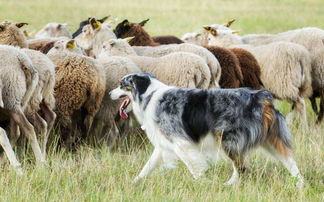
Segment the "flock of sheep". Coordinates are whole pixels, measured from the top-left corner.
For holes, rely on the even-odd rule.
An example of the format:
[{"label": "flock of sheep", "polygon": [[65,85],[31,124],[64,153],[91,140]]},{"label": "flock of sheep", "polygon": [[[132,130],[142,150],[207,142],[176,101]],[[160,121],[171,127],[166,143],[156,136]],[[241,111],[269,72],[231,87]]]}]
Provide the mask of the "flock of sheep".
[{"label": "flock of sheep", "polygon": [[[6,21],[0,23],[0,107],[1,115],[0,142],[12,166],[21,174],[21,166],[13,151],[12,146],[16,145],[21,133],[30,141],[32,149],[38,162],[45,162],[47,140],[53,126],[57,125],[59,129],[55,134],[59,135],[60,142],[64,146],[70,146],[90,135],[94,135],[98,141],[109,138],[112,147],[123,131],[136,126],[132,123],[120,120],[119,111],[120,101],[112,101],[109,97],[109,92],[118,86],[120,79],[127,74],[141,72],[151,72],[160,80],[167,84],[181,87],[206,89],[217,88],[231,88],[248,87],[254,89],[267,89],[278,99],[292,103],[292,112],[287,116],[290,120],[296,117],[307,128],[305,99],[310,98],[314,112],[318,115],[317,122],[322,122],[324,113],[324,30],[317,28],[303,28],[276,34],[254,34],[240,36],[230,28],[234,20],[227,23],[204,26],[201,32],[187,33],[180,39],[172,35],[151,37],[143,28],[148,19],[138,23],[132,23],[127,20],[122,21],[112,30],[115,19],[105,23],[108,17],[98,20],[93,18],[80,22],[80,27],[72,36],[66,23],[49,23],[33,37],[20,28],[28,23],[18,23]],[[315,100],[316,96],[320,98],[320,106],[319,111]]]}]

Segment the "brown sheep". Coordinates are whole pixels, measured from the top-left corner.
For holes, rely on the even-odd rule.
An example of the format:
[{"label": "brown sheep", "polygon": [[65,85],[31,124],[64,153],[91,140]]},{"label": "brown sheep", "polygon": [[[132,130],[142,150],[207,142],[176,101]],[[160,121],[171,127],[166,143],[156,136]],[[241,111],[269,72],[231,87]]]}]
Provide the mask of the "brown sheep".
[{"label": "brown sheep", "polygon": [[235,54],[228,49],[219,47],[217,46],[203,46],[206,48],[212,53],[214,54],[214,55],[218,60],[222,69],[222,72],[219,84],[222,88],[237,88],[242,87],[243,81],[243,77],[240,66],[239,61]]},{"label": "brown sheep", "polygon": [[72,131],[75,122],[72,122],[72,118],[77,112],[81,112],[83,124],[88,134],[94,118],[99,108],[105,93],[105,73],[102,66],[95,61],[94,59],[74,53],[68,50],[69,47],[64,47],[63,43],[57,42],[51,50],[47,54],[56,66],[56,79],[55,88],[56,110],[58,115],[58,119],[64,130],[62,136],[62,141],[69,144],[73,142],[76,137],[71,134],[67,134]]},{"label": "brown sheep", "polygon": [[152,37],[153,41],[162,45],[165,44],[181,44],[185,42],[183,41],[182,40],[175,36],[169,35],[165,35],[167,36],[154,36]]},{"label": "brown sheep", "polygon": [[130,43],[131,46],[158,46],[161,44],[154,42],[154,41],[150,35],[145,31],[143,27],[145,24],[149,19],[143,21],[139,23],[131,23],[126,19],[117,25],[114,31],[115,34],[117,38],[121,38],[134,37],[134,38]]},{"label": "brown sheep", "polygon": [[248,51],[240,48],[230,48],[229,50],[233,52],[236,56],[238,58],[241,69],[243,76],[243,83],[240,87],[248,87],[252,89],[261,89],[263,85],[261,79],[260,80],[261,72],[260,67],[257,61],[253,55]]}]

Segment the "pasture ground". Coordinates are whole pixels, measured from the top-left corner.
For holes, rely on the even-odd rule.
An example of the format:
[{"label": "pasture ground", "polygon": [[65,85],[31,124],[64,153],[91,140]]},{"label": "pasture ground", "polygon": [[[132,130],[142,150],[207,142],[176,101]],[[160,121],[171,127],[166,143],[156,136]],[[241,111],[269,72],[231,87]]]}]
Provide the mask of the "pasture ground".
[{"label": "pasture ground", "polygon": [[[223,184],[231,175],[232,170],[230,161],[223,161],[209,169],[204,179],[194,180],[184,166],[166,173],[154,175],[135,185],[130,183],[145,163],[152,151],[151,145],[145,141],[142,145],[133,146],[132,140],[124,143],[129,149],[121,149],[115,152],[109,152],[106,147],[99,149],[84,145],[75,154],[63,151],[57,152],[50,146],[48,165],[44,167],[34,166],[34,156],[29,152],[24,152],[18,156],[26,171],[24,176],[17,176],[6,163],[0,166],[0,201],[203,201],[324,201],[324,124],[315,127],[314,120],[314,115],[310,108],[311,103],[307,102],[309,122],[310,126],[309,130],[304,131],[297,129],[298,123],[291,126],[296,160],[307,184],[303,190],[297,190],[294,186],[294,180],[280,164],[274,162],[259,150],[250,154],[248,160],[249,170],[242,179],[242,184],[237,187],[224,187]],[[109,14],[122,20],[127,17],[130,21],[136,22],[148,18],[152,19],[146,26],[147,31],[153,35],[172,34],[180,36],[184,33],[199,30],[203,24],[221,23],[232,18],[238,19],[232,26],[243,34],[252,33],[273,33],[306,26],[315,26],[324,29],[324,0],[318,0],[245,0],[210,1],[176,0],[155,1],[149,0],[125,0],[121,1],[101,0],[90,1],[84,0],[1,0],[0,5],[0,20],[8,19],[26,22],[30,24],[26,29],[30,31],[37,30],[48,22],[68,22],[71,26],[71,30],[75,29],[80,21],[90,16],[96,16],[101,17]],[[283,102],[277,102],[278,109],[286,115],[289,110],[290,106]],[[132,136],[139,136],[135,131]]]}]

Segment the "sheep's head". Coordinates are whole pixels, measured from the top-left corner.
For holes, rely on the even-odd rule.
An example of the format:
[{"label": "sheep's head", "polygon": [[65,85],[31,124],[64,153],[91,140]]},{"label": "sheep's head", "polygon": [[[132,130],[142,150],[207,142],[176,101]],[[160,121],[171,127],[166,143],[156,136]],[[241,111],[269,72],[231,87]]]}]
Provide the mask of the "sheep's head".
[{"label": "sheep's head", "polygon": [[0,44],[3,45],[8,45],[17,46],[23,48],[27,48],[26,38],[25,37],[23,31],[22,32],[19,28],[23,27],[23,26],[29,24],[27,23],[16,23],[8,21],[5,21],[0,23]]},{"label": "sheep's head", "polygon": [[80,54],[84,54],[84,53],[80,47],[76,44],[75,40],[71,39],[62,39],[55,42],[53,48],[47,53],[52,54],[55,52],[61,52],[65,51],[72,52]]},{"label": "sheep's head", "polygon": [[203,33],[193,32],[192,33],[188,33],[184,34],[181,38],[184,42],[189,43],[195,44],[198,45],[203,45],[204,34]]},{"label": "sheep's head", "polygon": [[235,35],[237,32],[230,29],[216,29],[212,28],[208,31],[205,29],[207,32],[207,38],[206,36],[207,45],[214,45],[218,46],[227,47],[234,44],[237,44],[241,43],[239,36]]},{"label": "sheep's head", "polygon": [[233,20],[230,20],[227,22],[223,24],[218,24],[206,25],[202,27],[207,31],[216,30],[221,30],[219,29],[226,30],[231,30],[230,27],[235,21],[235,19],[231,19]]},{"label": "sheep's head", "polygon": [[111,39],[103,43],[102,50],[98,58],[103,58],[109,56],[119,56],[136,55],[135,51],[133,49],[129,44],[129,42],[135,37],[127,37],[129,38],[119,39]]},{"label": "sheep's head", "polygon": [[129,22],[126,18],[125,20],[118,24],[114,30],[114,32],[117,38],[124,38],[134,25],[135,26],[139,26],[143,27],[149,20],[149,19],[144,20],[138,23],[133,23]]},{"label": "sheep's head", "polygon": [[35,34],[36,38],[40,38],[55,37],[66,37],[70,38],[72,37],[70,32],[69,29],[68,24],[64,23],[60,23],[52,22],[54,23],[49,23],[44,26],[40,31]]}]

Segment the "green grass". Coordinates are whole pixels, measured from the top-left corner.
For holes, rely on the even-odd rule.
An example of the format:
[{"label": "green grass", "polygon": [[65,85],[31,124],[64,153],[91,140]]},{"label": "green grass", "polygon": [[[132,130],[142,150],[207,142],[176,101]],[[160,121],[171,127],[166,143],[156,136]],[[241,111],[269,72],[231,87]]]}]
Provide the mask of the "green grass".
[{"label": "green grass", "polygon": [[[222,185],[231,175],[231,166],[230,162],[223,161],[208,170],[204,179],[198,180],[193,180],[189,172],[183,165],[179,168],[163,174],[156,174],[135,185],[131,184],[132,179],[136,176],[145,163],[152,151],[151,144],[146,144],[139,148],[128,142],[130,150],[124,151],[109,152],[106,147],[101,149],[84,146],[75,153],[61,151],[56,153],[51,146],[47,167],[34,166],[34,156],[29,152],[20,154],[19,158],[26,172],[24,176],[17,176],[7,163],[1,166],[0,173],[0,201],[203,201],[324,201],[324,124],[316,127],[314,123],[315,118],[307,102],[310,129],[306,131],[298,130],[296,124],[291,125],[296,160],[305,179],[307,184],[303,190],[297,190],[294,186],[294,181],[282,166],[271,161],[258,150],[250,155],[248,159],[249,170],[242,180],[243,184],[237,187],[226,187]],[[324,28],[324,0],[287,0],[213,1],[173,0],[160,1],[144,0],[138,1],[130,0],[118,1],[98,0],[94,2],[86,0],[71,0],[67,1],[59,0],[0,0],[0,20],[7,19],[31,23],[27,28],[30,31],[39,29],[46,23],[51,21],[66,22],[71,25],[72,31],[76,28],[79,21],[94,15],[100,17],[109,14],[116,16],[121,20],[125,18],[137,22],[146,18],[152,19],[145,27],[152,35],[165,34],[173,34],[180,36],[184,33],[199,30],[202,24],[221,23],[232,18],[238,19],[232,27],[244,33],[273,33],[306,26],[313,26]],[[277,102],[277,106],[285,115],[289,110],[290,106],[283,102]],[[133,136],[139,135],[135,132]]]}]

